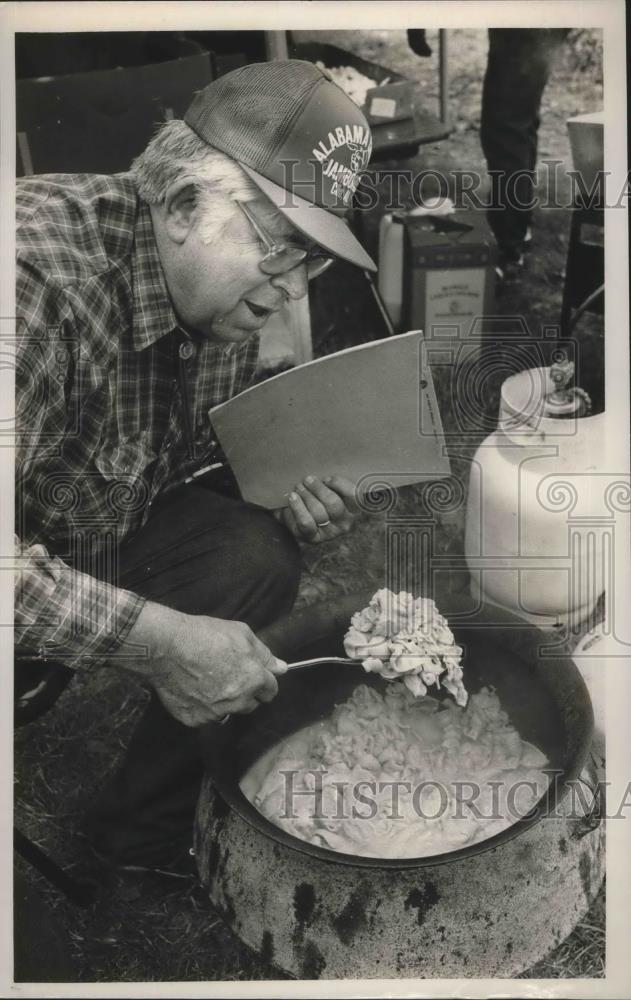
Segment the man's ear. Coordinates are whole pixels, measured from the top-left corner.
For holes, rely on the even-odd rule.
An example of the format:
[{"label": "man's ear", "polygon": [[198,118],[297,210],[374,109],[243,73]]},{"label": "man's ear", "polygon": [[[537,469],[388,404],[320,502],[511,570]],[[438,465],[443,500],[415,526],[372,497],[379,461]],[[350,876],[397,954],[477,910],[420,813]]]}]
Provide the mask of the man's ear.
[{"label": "man's ear", "polygon": [[164,201],[164,221],[167,232],[172,241],[179,244],[183,243],[194,226],[197,218],[198,196],[197,185],[189,178],[181,178],[168,187]]}]

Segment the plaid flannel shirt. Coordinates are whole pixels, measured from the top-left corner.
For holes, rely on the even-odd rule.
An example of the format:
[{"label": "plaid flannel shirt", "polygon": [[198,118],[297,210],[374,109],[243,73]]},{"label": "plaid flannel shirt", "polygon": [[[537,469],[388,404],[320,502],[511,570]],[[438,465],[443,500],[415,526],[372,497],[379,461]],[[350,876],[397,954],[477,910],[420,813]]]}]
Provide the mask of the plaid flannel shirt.
[{"label": "plaid flannel shirt", "polygon": [[140,597],[116,586],[116,553],[121,541],[144,525],[154,498],[209,461],[215,444],[208,409],[245,389],[254,376],[258,351],[257,335],[240,345],[219,346],[202,337],[192,339],[178,328],[157,252],[149,208],[138,197],[131,176],[42,175],[17,181],[16,543],[17,578],[15,618],[17,655],[59,659],[71,665],[100,661],[116,653],[145,603]]}]

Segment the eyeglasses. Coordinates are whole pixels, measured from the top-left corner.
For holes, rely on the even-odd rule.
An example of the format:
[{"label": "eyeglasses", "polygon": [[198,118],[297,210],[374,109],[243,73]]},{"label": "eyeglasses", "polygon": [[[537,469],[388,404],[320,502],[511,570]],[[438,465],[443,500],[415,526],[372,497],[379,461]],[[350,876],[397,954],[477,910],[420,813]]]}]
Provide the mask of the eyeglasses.
[{"label": "eyeglasses", "polygon": [[324,272],[334,261],[333,257],[317,246],[307,248],[284,242],[278,242],[268,234],[244,201],[235,201],[250,223],[266,250],[266,254],[258,264],[263,273],[275,276],[289,271],[302,264],[306,265],[308,281]]}]

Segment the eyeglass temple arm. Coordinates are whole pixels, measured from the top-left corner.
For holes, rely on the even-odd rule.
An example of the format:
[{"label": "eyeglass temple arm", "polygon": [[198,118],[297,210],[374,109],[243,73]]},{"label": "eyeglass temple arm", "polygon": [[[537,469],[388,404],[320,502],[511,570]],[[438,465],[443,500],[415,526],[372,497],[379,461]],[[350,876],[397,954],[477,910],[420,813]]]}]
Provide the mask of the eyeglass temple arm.
[{"label": "eyeglass temple arm", "polygon": [[269,235],[264,231],[256,219],[254,215],[247,207],[245,203],[235,198],[237,204],[250,223],[259,238],[269,253],[279,249],[279,245],[275,243],[271,242]]}]

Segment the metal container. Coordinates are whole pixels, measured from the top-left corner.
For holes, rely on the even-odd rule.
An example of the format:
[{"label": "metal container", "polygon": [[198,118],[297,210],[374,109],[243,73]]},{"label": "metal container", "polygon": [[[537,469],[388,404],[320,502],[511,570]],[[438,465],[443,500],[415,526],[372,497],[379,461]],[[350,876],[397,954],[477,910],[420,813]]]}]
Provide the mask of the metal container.
[{"label": "metal container", "polygon": [[[299,978],[513,976],[545,955],[568,934],[593,901],[603,877],[602,831],[597,796],[589,808],[572,807],[569,783],[580,777],[588,758],[594,718],[587,690],[572,660],[543,650],[548,638],[527,623],[501,611],[458,618],[447,597],[438,604],[449,619],[457,641],[465,647],[466,679],[470,692],[491,683],[523,737],[541,746],[559,773],[534,814],[484,842],[435,857],[394,861],[344,855],[305,843],[274,826],[247,801],[239,789],[239,779],[262,752],[302,726],[325,716],[360,683],[385,683],[359,667],[321,666],[296,671],[281,678],[279,697],[250,716],[235,717],[225,726],[207,726],[201,733],[207,773],[199,803],[196,825],[196,851],[200,874],[215,907],[239,937],[273,965]],[[351,612],[365,605],[370,594],[355,594],[336,604],[308,608],[269,628],[262,637],[279,656],[338,655]]]}]

